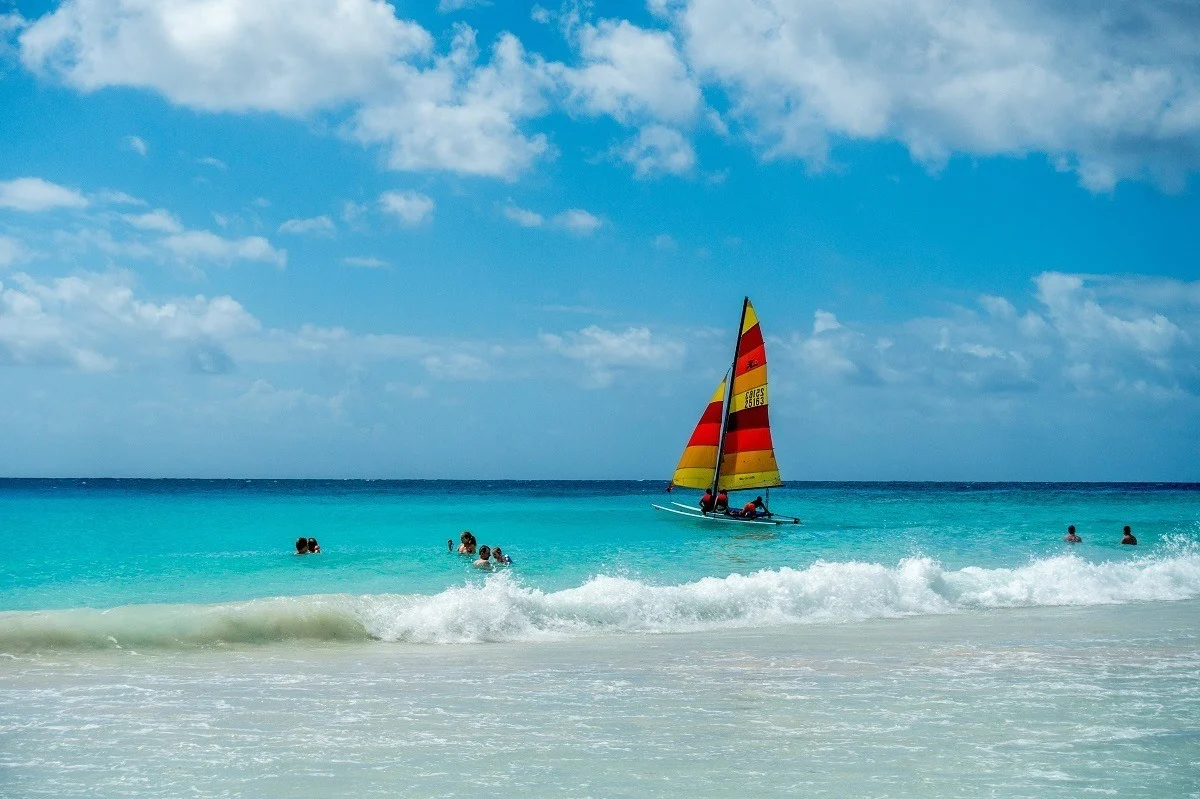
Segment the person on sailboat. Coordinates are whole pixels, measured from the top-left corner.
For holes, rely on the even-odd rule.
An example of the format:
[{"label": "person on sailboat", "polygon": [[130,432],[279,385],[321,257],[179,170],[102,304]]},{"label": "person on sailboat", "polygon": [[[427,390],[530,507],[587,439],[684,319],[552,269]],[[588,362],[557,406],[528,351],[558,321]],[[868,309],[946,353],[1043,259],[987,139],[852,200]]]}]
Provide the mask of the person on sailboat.
[{"label": "person on sailboat", "polygon": [[714,510],[717,512],[729,513],[729,500],[727,492],[724,488],[718,491],[716,498]]},{"label": "person on sailboat", "polygon": [[770,515],[766,508],[761,495],[754,500],[745,504],[738,515],[744,518],[755,518],[759,516],[766,516]]},{"label": "person on sailboat", "polygon": [[703,513],[709,513],[714,511],[716,501],[712,493],[711,489],[707,489],[699,502],[700,508]]}]

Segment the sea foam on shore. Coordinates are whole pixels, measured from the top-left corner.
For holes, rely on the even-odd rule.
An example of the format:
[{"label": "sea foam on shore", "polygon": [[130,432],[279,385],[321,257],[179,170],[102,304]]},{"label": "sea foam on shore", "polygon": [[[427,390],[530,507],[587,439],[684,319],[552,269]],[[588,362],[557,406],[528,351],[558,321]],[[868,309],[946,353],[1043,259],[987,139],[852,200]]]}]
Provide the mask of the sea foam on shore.
[{"label": "sea foam on shore", "polygon": [[1068,554],[1036,560],[1014,569],[969,567],[949,571],[929,557],[910,557],[893,566],[862,562],[818,562],[804,569],[781,568],[662,586],[626,577],[598,575],[573,588],[551,592],[529,587],[512,574],[497,574],[480,583],[451,588],[433,595],[397,594],[333,594],[270,598],[233,603],[130,605],[106,610],[80,609],[0,613],[0,652],[12,654],[73,649],[182,648],[300,641],[329,642],[367,640],[429,644],[551,640],[601,634],[691,632],[964,612],[986,609],[1181,600],[1200,596],[1200,553],[1183,544],[1159,555],[1096,563]]}]

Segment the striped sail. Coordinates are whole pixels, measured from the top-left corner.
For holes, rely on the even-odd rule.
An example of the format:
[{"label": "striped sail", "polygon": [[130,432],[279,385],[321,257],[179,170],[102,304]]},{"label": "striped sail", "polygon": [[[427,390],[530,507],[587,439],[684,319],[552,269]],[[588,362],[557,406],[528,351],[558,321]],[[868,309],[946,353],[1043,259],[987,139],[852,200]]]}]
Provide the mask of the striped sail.
[{"label": "striped sail", "polygon": [[733,382],[727,414],[723,452],[720,466],[718,487],[730,490],[768,488],[782,485],[772,442],[768,414],[767,372],[765,345],[760,326],[752,305],[747,298],[733,370]]},{"label": "striped sail", "polygon": [[750,302],[746,299],[732,370],[732,387],[727,374],[713,394],[683,452],[672,481],[677,486],[699,489],[711,488],[715,481],[719,489],[730,490],[768,488],[782,485],[769,428],[765,345],[757,317]]},{"label": "striped sail", "polygon": [[723,407],[727,383],[723,379],[712,397],[685,448],[674,475],[673,484],[683,487],[700,489],[711,488],[714,479],[723,415]]}]

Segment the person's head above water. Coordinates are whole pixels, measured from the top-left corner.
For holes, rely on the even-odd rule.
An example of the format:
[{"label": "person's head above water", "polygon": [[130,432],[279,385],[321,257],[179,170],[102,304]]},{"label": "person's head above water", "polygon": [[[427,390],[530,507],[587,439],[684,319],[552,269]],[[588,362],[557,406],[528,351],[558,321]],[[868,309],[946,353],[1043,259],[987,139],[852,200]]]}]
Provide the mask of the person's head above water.
[{"label": "person's head above water", "polygon": [[1123,527],[1123,532],[1126,536],[1131,535],[1131,527],[1127,525]]},{"label": "person's head above water", "polygon": [[479,553],[479,558],[482,560],[488,560],[491,554],[491,547],[485,545],[480,548]]},{"label": "person's head above water", "polygon": [[319,549],[319,545],[316,539],[311,537],[307,539],[308,547],[311,551],[315,551]]},{"label": "person's head above water", "polygon": [[295,546],[296,548],[297,554],[308,554],[309,549],[308,539],[302,537],[297,539]]},{"label": "person's head above water", "polygon": [[1076,529],[1074,525],[1069,525],[1068,528],[1068,534],[1074,535],[1076,533]]}]

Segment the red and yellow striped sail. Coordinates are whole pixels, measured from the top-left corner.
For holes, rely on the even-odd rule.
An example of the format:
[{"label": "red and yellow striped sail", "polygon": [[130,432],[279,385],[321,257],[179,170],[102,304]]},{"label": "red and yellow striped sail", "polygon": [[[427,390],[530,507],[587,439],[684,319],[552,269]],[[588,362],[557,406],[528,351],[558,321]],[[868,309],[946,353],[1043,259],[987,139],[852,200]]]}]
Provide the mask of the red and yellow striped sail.
[{"label": "red and yellow striped sail", "polygon": [[767,407],[767,379],[765,346],[758,320],[751,303],[747,300],[734,363],[729,403],[726,408],[727,378],[718,386],[686,446],[675,472],[673,483],[682,487],[705,489],[713,485],[720,453],[718,488],[730,490],[768,488],[782,485],[771,438]]},{"label": "red and yellow striped sail", "polygon": [[782,485],[778,465],[774,454],[768,415],[767,371],[765,345],[760,326],[752,305],[747,300],[733,371],[733,383],[726,424],[718,487],[730,490],[768,488]]},{"label": "red and yellow striped sail", "polygon": [[712,397],[685,448],[674,475],[673,482],[677,486],[699,489],[711,488],[716,467],[727,382],[723,379]]}]

